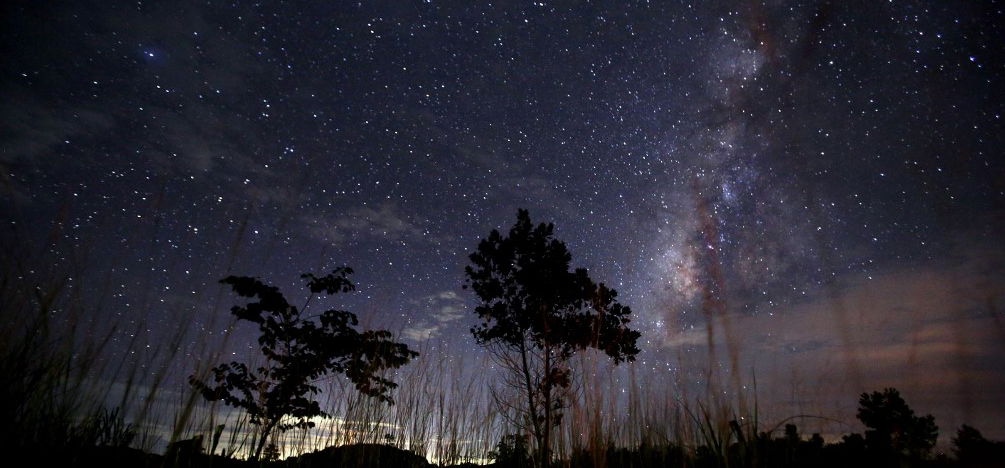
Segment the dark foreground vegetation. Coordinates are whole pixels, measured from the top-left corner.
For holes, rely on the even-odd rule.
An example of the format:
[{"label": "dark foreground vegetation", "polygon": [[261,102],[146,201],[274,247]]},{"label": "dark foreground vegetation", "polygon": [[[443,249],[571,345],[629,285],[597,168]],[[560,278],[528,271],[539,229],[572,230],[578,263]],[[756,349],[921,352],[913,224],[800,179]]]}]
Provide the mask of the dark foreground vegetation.
[{"label": "dark foreground vegetation", "polygon": [[[795,424],[787,424],[779,431],[752,432],[736,421],[730,421],[726,434],[704,434],[715,443],[692,446],[674,444],[625,447],[610,446],[597,450],[577,449],[566,458],[553,460],[550,466],[576,468],[611,467],[685,467],[704,468],[733,467],[861,467],[865,468],[922,467],[1005,467],[1005,442],[986,440],[977,429],[963,424],[952,438],[952,456],[934,451],[939,429],[930,415],[916,416],[895,388],[861,395],[857,417],[866,427],[864,434],[852,433],[828,444],[819,434],[804,436]],[[438,465],[413,452],[385,444],[354,444],[335,447],[281,459],[275,444],[267,446],[258,460],[237,458],[223,450],[214,455],[201,436],[172,443],[163,455],[150,453],[130,447],[136,428],[123,424],[114,412],[101,415],[69,430],[65,444],[22,449],[25,460],[45,466],[213,467],[344,467],[361,468],[382,467],[477,466],[473,463]],[[528,442],[529,436],[509,434],[503,437],[489,454],[492,466],[503,468],[531,468],[535,463]],[[710,424],[704,430],[715,431]]]},{"label": "dark foreground vegetation", "polygon": [[[355,288],[345,267],[324,276],[302,275],[310,293],[300,306],[293,306],[277,288],[250,277],[229,276],[221,281],[246,303],[232,307],[232,327],[254,325],[259,331],[257,360],[222,362],[222,350],[209,348],[194,362],[178,355],[188,331],[183,325],[144,360],[123,368],[121,354],[132,355],[139,345],[131,342],[110,360],[108,343],[114,332],[95,334],[78,299],[57,280],[45,287],[20,281],[20,262],[7,261],[0,284],[0,450],[19,466],[233,467],[399,467],[470,466],[477,462],[504,468],[680,467],[707,468],[750,467],[1005,467],[1005,443],[986,440],[977,429],[964,425],[951,434],[951,454],[935,450],[940,431],[932,415],[917,416],[895,388],[860,395],[857,416],[866,431],[839,436],[801,433],[793,418],[771,426],[759,421],[755,396],[753,406],[709,395],[688,401],[652,395],[638,401],[637,411],[621,413],[613,389],[586,397],[570,383],[591,378],[581,364],[591,355],[612,366],[634,360],[640,333],[630,328],[631,309],[619,303],[616,291],[590,278],[585,269],[570,269],[571,256],[549,224],[532,224],[526,211],[519,211],[516,225],[505,235],[493,230],[472,255],[466,285],[478,298],[475,340],[486,349],[503,376],[499,381],[464,375],[464,366],[451,369],[400,342],[387,330],[363,328],[355,314],[340,309],[310,310],[311,297],[349,293]],[[186,372],[189,385],[182,391],[164,391],[170,372]],[[607,404],[613,411],[593,418],[590,411]]]}]

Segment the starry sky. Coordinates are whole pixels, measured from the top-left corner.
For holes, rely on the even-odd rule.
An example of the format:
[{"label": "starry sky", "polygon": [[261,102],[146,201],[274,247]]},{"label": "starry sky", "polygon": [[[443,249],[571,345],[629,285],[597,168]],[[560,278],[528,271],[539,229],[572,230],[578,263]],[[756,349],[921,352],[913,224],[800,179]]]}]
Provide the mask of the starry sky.
[{"label": "starry sky", "polygon": [[131,329],[145,328],[153,340],[171,335],[181,317],[191,317],[195,342],[218,338],[232,299],[216,282],[228,274],[258,276],[302,298],[299,274],[351,265],[360,291],[344,300],[365,322],[396,330],[406,342],[450,355],[472,353],[473,294],[460,288],[468,255],[491,229],[511,226],[518,208],[528,208],[534,221],[554,222],[577,264],[620,292],[643,336],[638,371],[692,382],[703,358],[730,373],[756,371],[763,402],[790,414],[801,405],[838,406],[846,420],[859,392],[897,385],[917,410],[934,413],[945,435],[965,420],[992,437],[1005,437],[1005,332],[1005,229],[1004,8],[1000,2],[931,1],[431,2],[4,2],[0,23],[0,190],[5,258],[21,262],[17,279],[29,283],[68,277],[76,308],[89,311],[93,327],[120,324],[114,342],[126,343]]}]

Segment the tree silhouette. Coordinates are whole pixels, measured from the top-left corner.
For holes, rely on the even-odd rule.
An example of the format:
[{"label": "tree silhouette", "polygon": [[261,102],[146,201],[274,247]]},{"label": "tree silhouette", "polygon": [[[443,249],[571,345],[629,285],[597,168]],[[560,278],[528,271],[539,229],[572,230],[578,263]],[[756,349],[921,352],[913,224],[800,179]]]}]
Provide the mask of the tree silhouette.
[{"label": "tree silhouette", "polygon": [[229,276],[220,282],[230,285],[239,296],[258,299],[243,306],[235,306],[230,310],[237,319],[256,323],[260,331],[258,342],[266,363],[254,369],[241,362],[224,363],[212,369],[212,382],[207,383],[193,375],[189,381],[207,400],[218,401],[248,411],[250,422],[261,428],[252,458],[258,459],[268,437],[274,429],[309,428],[314,426],[311,417],[328,417],[312,396],[321,392],[316,381],[331,372],[345,374],[361,393],[393,405],[389,392],[397,385],[380,375],[381,371],[402,366],[418,355],[403,344],[392,341],[392,334],[385,330],[357,331],[358,319],[353,313],[341,310],[327,310],[316,316],[318,323],[302,315],[312,296],[323,292],[329,295],[351,292],[355,287],[348,277],[353,271],[347,267],[342,267],[323,277],[306,274],[302,275],[311,294],[301,309],[290,305],[278,288],[264,284],[256,278]]},{"label": "tree silhouette", "polygon": [[528,453],[526,436],[515,434],[505,434],[497,444],[495,450],[489,452],[489,459],[493,460],[495,465],[502,468],[526,468],[531,466],[531,460]]},{"label": "tree silhouette", "polygon": [[935,444],[938,436],[938,429],[931,414],[918,418],[895,388],[887,388],[883,392],[863,393],[860,397],[857,417],[867,428],[865,438],[866,447],[877,460],[885,460],[891,463],[904,458],[916,462],[926,457]]},{"label": "tree silhouette", "polygon": [[964,467],[986,467],[999,466],[1005,458],[1005,443],[990,441],[984,438],[980,431],[970,426],[964,424],[958,430],[956,435],[952,440],[954,452],[960,465]]},{"label": "tree silhouette", "polygon": [[551,430],[560,423],[564,399],[560,393],[571,385],[568,361],[575,352],[588,348],[600,349],[616,363],[632,361],[639,351],[636,345],[639,333],[628,328],[631,310],[616,301],[617,292],[601,283],[594,283],[583,268],[569,271],[571,256],[564,243],[553,238],[553,224],[533,225],[526,210],[519,210],[516,223],[504,238],[496,229],[480,242],[477,251],[469,256],[472,265],[467,266],[465,288],[470,287],[481,301],[475,310],[482,322],[471,330],[477,342],[491,350],[498,363],[508,371],[505,382],[525,397],[522,426],[530,426],[539,453],[534,456],[540,466],[546,466],[550,460]]}]

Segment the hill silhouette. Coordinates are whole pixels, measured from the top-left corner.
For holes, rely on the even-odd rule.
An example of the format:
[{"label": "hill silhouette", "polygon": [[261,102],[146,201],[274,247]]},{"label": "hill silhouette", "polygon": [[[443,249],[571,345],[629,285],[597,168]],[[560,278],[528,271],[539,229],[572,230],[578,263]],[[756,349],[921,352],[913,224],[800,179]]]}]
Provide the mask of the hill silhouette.
[{"label": "hill silhouette", "polygon": [[410,451],[383,444],[355,444],[335,447],[329,447],[322,450],[286,459],[286,466],[309,467],[319,468],[324,467],[365,468],[391,467],[410,468],[425,468],[431,466],[425,458]]}]

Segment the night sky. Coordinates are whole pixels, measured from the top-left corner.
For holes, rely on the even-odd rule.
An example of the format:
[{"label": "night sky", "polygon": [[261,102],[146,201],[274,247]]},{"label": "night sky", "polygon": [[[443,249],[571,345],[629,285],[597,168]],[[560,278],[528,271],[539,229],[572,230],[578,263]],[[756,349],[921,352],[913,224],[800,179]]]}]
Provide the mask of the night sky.
[{"label": "night sky", "polygon": [[[20,280],[39,283],[66,276],[75,301],[96,329],[118,323],[114,344],[124,349],[134,328],[167,340],[182,317],[193,317],[187,342],[211,342],[222,335],[228,307],[236,300],[216,282],[228,274],[257,276],[302,299],[300,274],[351,265],[360,292],[343,300],[365,323],[391,328],[413,346],[451,357],[473,354],[474,294],[461,288],[467,256],[492,228],[507,229],[525,207],[534,221],[553,222],[577,264],[620,292],[643,336],[637,372],[700,385],[700,361],[707,358],[710,309],[722,372],[756,373],[761,401],[786,416],[807,405],[851,421],[858,393],[896,385],[918,412],[935,414],[945,440],[964,421],[993,437],[1005,437],[1005,221],[1005,15],[1000,1],[919,1],[807,2],[763,0],[740,2],[402,2],[5,2],[0,17],[0,190],[4,251],[24,260]],[[232,342],[237,356],[254,337],[250,328]]]}]

